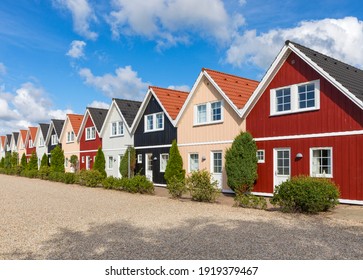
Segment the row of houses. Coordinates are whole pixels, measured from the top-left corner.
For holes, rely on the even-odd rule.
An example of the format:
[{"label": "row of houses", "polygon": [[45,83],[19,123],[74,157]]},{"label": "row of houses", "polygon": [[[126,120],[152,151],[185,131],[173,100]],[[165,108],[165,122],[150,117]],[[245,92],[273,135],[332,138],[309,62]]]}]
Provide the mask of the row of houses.
[{"label": "row of houses", "polygon": [[142,102],[118,99],[113,99],[109,109],[87,108],[84,115],[68,114],[64,120],[51,120],[50,124],[44,124],[1,137],[1,157],[5,151],[17,151],[20,157],[24,152],[28,158],[35,149],[40,160],[44,153],[48,154],[58,144],[64,149],[66,170],[70,171],[69,158],[74,154],[78,156],[81,169],[91,169],[98,147],[102,147],[106,158],[106,171],[109,176],[119,177],[119,164],[123,155],[129,146],[135,146],[137,159],[136,169],[157,185],[165,186],[164,174],[172,141],[176,138],[186,172],[202,169],[209,170],[223,192],[229,192],[224,165],[224,155],[236,135],[243,131],[250,131],[258,147],[258,177],[254,189],[255,194],[271,196],[275,186],[292,176],[302,174],[333,179],[341,188],[341,203],[363,204],[363,105],[363,71],[359,69],[296,43],[287,41],[260,82],[208,69],[202,69],[190,92],[185,92],[150,86]]}]

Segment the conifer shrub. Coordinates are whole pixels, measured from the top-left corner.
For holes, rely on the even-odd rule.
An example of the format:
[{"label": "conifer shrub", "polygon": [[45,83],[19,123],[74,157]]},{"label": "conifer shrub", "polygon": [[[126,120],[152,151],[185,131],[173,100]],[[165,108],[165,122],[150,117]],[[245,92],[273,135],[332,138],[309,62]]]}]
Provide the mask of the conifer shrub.
[{"label": "conifer shrub", "polygon": [[13,168],[17,166],[18,165],[19,155],[17,152],[12,152],[10,162],[11,160],[11,167],[13,167]]},{"label": "conifer shrub", "polygon": [[95,187],[99,186],[104,178],[102,174],[97,170],[81,170],[78,174],[76,180],[80,185],[83,185],[89,187]]},{"label": "conifer shrub", "polygon": [[164,177],[167,183],[167,185],[172,178],[173,183],[175,183],[175,181],[183,182],[185,179],[185,171],[183,168],[183,163],[182,158],[179,151],[176,140],[172,140],[172,145],[169,151],[169,159],[165,170]]},{"label": "conifer shrub", "polygon": [[95,170],[99,171],[99,173],[104,177],[102,178],[106,178],[107,175],[105,169],[106,162],[105,161],[105,157],[101,147],[99,147],[97,152],[94,164],[92,169]]},{"label": "conifer shrub", "polygon": [[188,190],[186,184],[185,179],[183,180],[178,179],[176,176],[172,176],[174,177],[169,178],[169,180],[166,188],[171,196],[174,198],[178,198],[182,197],[183,194],[187,193]]},{"label": "conifer shrub", "polygon": [[227,185],[237,194],[241,194],[251,192],[253,188],[254,183],[257,178],[257,156],[256,158],[257,147],[251,135],[247,132],[241,132],[234,140],[231,147],[226,150],[225,159],[225,166],[227,177]]},{"label": "conifer shrub", "polygon": [[60,172],[64,173],[65,172],[64,163],[65,158],[64,157],[64,153],[59,144],[51,151],[51,156],[50,171],[53,172]]},{"label": "conifer shrub", "polygon": [[5,158],[3,158],[5,157],[1,158],[0,163],[0,168],[3,168],[1,169],[5,168]]},{"label": "conifer shrub", "polygon": [[27,166],[27,170],[36,171],[38,170],[38,159],[35,151],[33,151],[30,158],[28,163]]},{"label": "conifer shrub", "polygon": [[48,156],[44,153],[41,160],[40,168],[47,166],[48,167],[49,165]]},{"label": "conifer shrub", "polygon": [[6,169],[10,169],[11,167],[11,162],[12,162],[11,158],[11,154],[10,152],[6,152],[5,154],[4,161],[4,168]]},{"label": "conifer shrub", "polygon": [[25,153],[23,154],[22,155],[20,164],[23,168],[23,170],[27,168],[27,161]]},{"label": "conifer shrub", "polygon": [[193,200],[204,202],[215,202],[217,198],[221,192],[218,187],[218,182],[212,179],[211,174],[206,170],[200,170],[198,171],[194,171],[187,177],[186,182],[188,189]]},{"label": "conifer shrub", "polygon": [[128,150],[126,150],[121,160],[119,168],[121,176],[124,178],[128,178],[128,158],[130,152],[130,177],[132,177],[134,176],[134,172],[136,165],[136,152],[134,148],[135,147],[129,147]]},{"label": "conifer shrub", "polygon": [[282,211],[287,212],[317,213],[319,212],[326,211],[334,207],[338,204],[339,192],[339,188],[335,183],[328,179],[305,176],[295,176],[277,186],[270,201],[274,205],[280,206]]},{"label": "conifer shrub", "polygon": [[48,180],[49,178],[50,171],[50,167],[47,165],[43,166],[41,166],[38,171],[38,177],[39,179]]}]

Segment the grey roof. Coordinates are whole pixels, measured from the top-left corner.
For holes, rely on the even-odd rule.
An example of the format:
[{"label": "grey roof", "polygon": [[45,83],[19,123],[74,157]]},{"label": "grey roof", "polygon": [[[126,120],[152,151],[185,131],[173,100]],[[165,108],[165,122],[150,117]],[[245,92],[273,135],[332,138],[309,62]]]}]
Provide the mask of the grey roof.
[{"label": "grey roof", "polygon": [[43,123],[39,123],[40,128],[44,139],[45,137],[46,139],[48,131],[50,124]]},{"label": "grey roof", "polygon": [[131,127],[132,124],[134,120],[141,105],[141,102],[137,101],[128,100],[122,99],[118,99],[114,98],[115,101],[129,127]]},{"label": "grey roof", "polygon": [[[318,52],[291,41],[291,43],[309,58],[326,72],[338,82],[341,84],[359,99],[363,102],[363,70],[360,69]],[[290,41],[286,41],[287,46],[290,42]]]},{"label": "grey roof", "polygon": [[55,131],[58,137],[60,136],[65,120],[54,119],[50,120],[52,121],[55,129]]},{"label": "grey roof", "polygon": [[15,144],[17,144],[18,139],[19,135],[19,132],[13,132],[14,140],[15,140]]},{"label": "grey roof", "polygon": [[109,109],[105,109],[88,107],[87,108],[90,114],[98,132],[100,132],[101,129],[106,117],[108,110]]},{"label": "grey roof", "polygon": [[6,136],[7,140],[7,144],[10,145],[12,135],[11,134],[7,134]]}]

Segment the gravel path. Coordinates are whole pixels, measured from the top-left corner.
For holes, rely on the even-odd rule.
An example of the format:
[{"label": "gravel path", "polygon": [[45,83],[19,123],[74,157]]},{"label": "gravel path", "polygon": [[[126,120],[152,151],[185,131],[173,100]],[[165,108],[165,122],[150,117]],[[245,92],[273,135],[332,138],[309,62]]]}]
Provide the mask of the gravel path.
[{"label": "gravel path", "polygon": [[0,259],[363,259],[363,223],[339,220],[328,214],[311,216],[237,208],[222,204],[211,204],[173,200],[165,197],[142,195],[99,189],[92,189],[75,185],[67,185],[45,181],[0,175]]}]

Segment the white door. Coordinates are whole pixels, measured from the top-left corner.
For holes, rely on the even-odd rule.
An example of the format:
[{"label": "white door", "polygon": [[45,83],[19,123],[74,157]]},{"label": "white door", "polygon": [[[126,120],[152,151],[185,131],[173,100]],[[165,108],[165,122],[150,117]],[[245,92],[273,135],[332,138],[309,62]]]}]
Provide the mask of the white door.
[{"label": "white door", "polygon": [[120,171],[120,166],[123,155],[119,154],[121,155],[118,155],[118,163],[116,167],[117,167],[117,170],[118,178],[121,178],[122,177]]},{"label": "white door", "polygon": [[222,151],[213,151],[211,154],[211,170],[212,180],[214,180],[218,182],[218,188],[222,189],[222,169],[223,165],[222,160]]},{"label": "white door", "polygon": [[148,180],[152,182],[153,180],[153,168],[152,164],[153,164],[152,154],[145,154],[145,175]]},{"label": "white door", "polygon": [[290,162],[291,160],[290,153],[290,149],[288,148],[285,148],[281,149],[274,149],[274,186],[280,185],[283,182],[289,179],[290,177],[290,172],[291,166]]},{"label": "white door", "polygon": [[90,163],[91,157],[90,156],[86,156],[86,170],[89,170],[90,168]]}]

